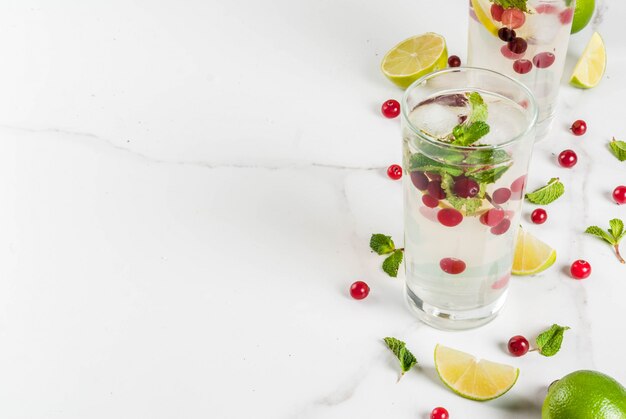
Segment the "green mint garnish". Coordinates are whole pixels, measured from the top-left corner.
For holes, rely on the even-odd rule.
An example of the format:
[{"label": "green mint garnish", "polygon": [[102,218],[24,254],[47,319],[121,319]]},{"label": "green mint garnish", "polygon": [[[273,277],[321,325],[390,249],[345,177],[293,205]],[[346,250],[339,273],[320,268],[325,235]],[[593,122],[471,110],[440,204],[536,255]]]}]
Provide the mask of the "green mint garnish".
[{"label": "green mint garnish", "polygon": [[529,11],[527,7],[527,0],[491,0],[492,2],[501,6],[505,9],[509,8],[513,8],[518,9],[524,12],[528,13]]},{"label": "green mint garnish", "polygon": [[399,265],[400,265],[403,259],[403,250],[395,250],[392,254],[385,259],[382,266],[383,271],[387,273],[391,277],[396,278],[399,269]]},{"label": "green mint garnish", "polygon": [[464,171],[459,167],[449,166],[443,163],[437,161],[418,153],[411,156],[409,164],[409,170],[412,171],[435,172],[440,173],[447,173],[453,176],[460,176]]},{"label": "green mint garnish", "polygon": [[560,326],[554,323],[549,329],[541,333],[536,339],[536,344],[540,354],[544,356],[549,357],[554,355],[560,350],[563,339],[564,332],[570,328],[566,326]]},{"label": "green mint garnish", "polygon": [[613,139],[609,144],[611,150],[615,157],[621,161],[626,161],[626,142],[622,141],[619,141],[614,138]]},{"label": "green mint garnish", "polygon": [[494,183],[508,170],[510,166],[501,166],[489,169],[484,167],[479,169],[467,172],[465,175],[474,179],[480,183]]},{"label": "green mint garnish", "polygon": [[393,241],[390,236],[388,236],[381,234],[372,234],[370,241],[370,245],[371,249],[377,253],[377,254],[382,255],[390,253],[395,250],[395,245]]},{"label": "green mint garnish", "polygon": [[619,261],[624,264],[626,262],[621,255],[619,249],[619,243],[622,238],[626,236],[626,232],[624,229],[624,223],[619,219],[613,219],[609,221],[610,227],[606,232],[599,227],[595,226],[591,226],[586,229],[585,232],[586,233],[599,237],[613,246],[614,250]]},{"label": "green mint garnish", "polygon": [[464,160],[466,164],[471,165],[496,165],[510,161],[511,157],[506,151],[502,150],[481,149],[477,149],[477,150],[470,152]]},{"label": "green mint garnish", "polygon": [[382,270],[392,277],[397,277],[399,266],[402,262],[404,249],[396,249],[393,241],[390,236],[387,236],[383,234],[372,234],[370,241],[370,246],[373,251],[380,255],[389,255],[384,261],[382,265]]},{"label": "green mint garnish", "polygon": [[475,122],[482,121],[483,122],[487,120],[488,115],[488,111],[487,106],[484,101],[482,97],[479,93],[475,92],[471,92],[467,94],[469,100],[471,111],[467,122],[471,124]]},{"label": "green mint garnish", "polygon": [[490,129],[488,124],[483,121],[478,121],[467,124],[467,123],[458,125],[454,128],[452,134],[454,137],[453,145],[464,146],[470,146],[481,138],[488,134]]},{"label": "green mint garnish", "polygon": [[385,337],[384,341],[388,347],[394,354],[399,360],[402,372],[402,376],[407,372],[415,365],[418,363],[414,355],[406,348],[406,344],[402,341],[392,337]]},{"label": "green mint garnish", "polygon": [[565,189],[563,184],[559,180],[559,178],[552,178],[547,185],[525,195],[527,200],[535,204],[542,205],[546,205],[554,201],[563,195]]}]

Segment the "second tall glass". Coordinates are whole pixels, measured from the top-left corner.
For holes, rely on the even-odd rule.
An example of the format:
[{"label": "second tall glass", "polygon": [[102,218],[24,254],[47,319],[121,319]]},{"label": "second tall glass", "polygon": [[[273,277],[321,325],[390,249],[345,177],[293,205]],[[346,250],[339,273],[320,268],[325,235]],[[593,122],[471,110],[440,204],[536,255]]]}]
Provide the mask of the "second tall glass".
[{"label": "second tall glass", "polygon": [[564,67],[575,4],[575,0],[528,0],[521,9],[511,8],[505,9],[490,0],[470,0],[469,38],[468,45],[468,66],[490,69],[514,78],[525,84],[533,92],[538,106],[537,139],[545,137],[549,131],[554,114],[558,90]]}]

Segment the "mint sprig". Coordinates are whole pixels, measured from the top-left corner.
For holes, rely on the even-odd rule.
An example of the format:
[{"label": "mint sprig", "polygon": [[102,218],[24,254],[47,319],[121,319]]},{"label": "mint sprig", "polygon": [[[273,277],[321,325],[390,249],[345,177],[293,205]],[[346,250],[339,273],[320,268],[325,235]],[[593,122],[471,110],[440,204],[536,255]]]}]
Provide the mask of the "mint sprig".
[{"label": "mint sprig", "polygon": [[626,142],[617,140],[614,137],[611,142],[609,144],[611,151],[619,161],[626,161]]},{"label": "mint sprig", "polygon": [[527,0],[491,0],[492,2],[501,6],[505,9],[509,8],[513,8],[518,9],[524,12],[528,13],[529,11],[527,7]]},{"label": "mint sprig", "polygon": [[483,121],[478,121],[467,124],[465,123],[456,126],[453,130],[452,134],[454,138],[452,145],[465,146],[469,146],[471,145],[489,133],[490,129],[489,125]]},{"label": "mint sprig", "polygon": [[554,323],[550,328],[538,335],[536,339],[536,345],[539,352],[542,356],[550,357],[556,354],[560,350],[563,340],[564,332],[570,328],[566,326],[560,326]]},{"label": "mint sprig", "polygon": [[626,232],[624,229],[624,223],[619,219],[613,219],[609,221],[610,228],[606,231],[597,226],[589,226],[585,231],[585,233],[593,235],[602,239],[612,245],[619,261],[623,264],[626,262],[620,253],[619,246],[620,240],[626,236]]},{"label": "mint sprig", "polygon": [[406,343],[398,339],[391,337],[385,337],[384,340],[387,346],[394,354],[398,359],[400,363],[402,374],[401,372],[401,377],[407,372],[415,365],[418,363],[414,355],[406,348]]},{"label": "mint sprig", "polygon": [[382,267],[383,271],[393,278],[397,277],[399,267],[403,260],[403,256],[404,248],[396,249],[395,245],[391,237],[383,234],[372,234],[370,241],[370,248],[379,255],[389,255],[383,262]]},{"label": "mint sprig", "polygon": [[527,200],[535,204],[542,205],[546,205],[554,201],[564,194],[565,189],[564,186],[560,181],[559,178],[552,178],[547,185],[525,195]]}]

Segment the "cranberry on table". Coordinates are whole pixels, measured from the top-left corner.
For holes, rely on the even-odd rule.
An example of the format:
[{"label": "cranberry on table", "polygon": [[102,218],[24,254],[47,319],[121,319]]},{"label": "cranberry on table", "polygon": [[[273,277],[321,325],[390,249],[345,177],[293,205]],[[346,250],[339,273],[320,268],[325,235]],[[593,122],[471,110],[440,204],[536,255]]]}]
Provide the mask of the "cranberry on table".
[{"label": "cranberry on table", "polygon": [[441,407],[435,407],[437,408],[433,409],[430,415],[430,419],[449,419],[449,414],[447,410],[445,408]]},{"label": "cranberry on table", "polygon": [[461,63],[461,61],[459,57],[455,55],[451,55],[448,59],[448,66],[451,67],[460,67]]},{"label": "cranberry on table", "polygon": [[439,201],[437,198],[433,197],[428,194],[426,194],[422,196],[422,201],[425,206],[430,208],[434,208],[438,206],[439,205]]},{"label": "cranberry on table", "polygon": [[445,226],[450,227],[454,227],[462,222],[463,218],[462,213],[455,209],[451,208],[444,208],[437,213],[437,218],[440,223]]},{"label": "cranberry on table", "polygon": [[507,202],[510,198],[511,196],[511,190],[507,188],[499,188],[493,192],[492,198],[495,204],[503,204]]},{"label": "cranberry on table", "polygon": [[543,224],[547,219],[547,213],[544,209],[540,208],[538,208],[533,211],[531,215],[531,221],[536,224]]},{"label": "cranberry on table", "polygon": [[351,285],[350,289],[350,293],[353,298],[359,300],[366,298],[368,296],[370,289],[366,282],[360,281],[356,281]]},{"label": "cranberry on table", "polygon": [[572,124],[571,129],[572,133],[577,136],[580,136],[586,133],[587,129],[587,125],[585,121],[583,120],[577,120]]},{"label": "cranberry on table", "polygon": [[455,181],[453,188],[455,194],[462,198],[471,198],[477,195],[479,191],[479,184],[475,180],[465,177],[461,177]]},{"label": "cranberry on table", "polygon": [[440,262],[440,268],[445,272],[449,274],[453,274],[454,275],[462,273],[466,269],[466,265],[464,261],[456,258],[443,258]]},{"label": "cranberry on table", "polygon": [[538,68],[547,68],[551,66],[554,62],[555,60],[555,56],[553,53],[547,52],[543,52],[534,56],[532,61],[534,65]]},{"label": "cranberry on table", "polygon": [[394,180],[399,180],[402,176],[402,169],[399,165],[395,164],[388,166],[387,173],[388,177]]},{"label": "cranberry on table", "polygon": [[429,183],[428,179],[424,173],[419,171],[415,171],[410,173],[410,177],[413,184],[418,190],[422,190],[422,191],[426,189]]},{"label": "cranberry on table", "polygon": [[571,264],[570,271],[573,278],[578,279],[584,279],[590,276],[591,272],[591,265],[587,261],[583,260],[578,260]]},{"label": "cranberry on table", "polygon": [[517,29],[524,25],[525,21],[525,14],[521,10],[513,8],[508,9],[504,10],[501,17],[501,21],[503,25],[512,29]]},{"label": "cranberry on table", "polygon": [[626,204],[626,186],[621,185],[617,187],[613,191],[612,195],[617,204],[621,205],[622,204]]},{"label": "cranberry on table", "polygon": [[502,19],[502,15],[504,11],[503,7],[497,4],[492,4],[490,10],[492,18],[499,23]]},{"label": "cranberry on table", "polygon": [[558,157],[558,161],[561,166],[566,168],[570,168],[574,166],[577,162],[577,154],[572,150],[567,149],[561,152]]},{"label": "cranberry on table", "polygon": [[382,104],[381,109],[383,115],[388,118],[393,118],[397,117],[400,113],[400,103],[394,99],[390,99],[388,100]]},{"label": "cranberry on table", "polygon": [[525,354],[529,351],[529,342],[525,337],[520,335],[516,335],[511,338],[508,342],[508,349],[511,355],[519,357]]},{"label": "cranberry on table", "polygon": [[505,42],[509,42],[516,38],[516,34],[515,30],[504,27],[498,30],[498,36],[501,40]]},{"label": "cranberry on table", "polygon": [[516,60],[513,64],[513,70],[519,74],[526,74],[530,72],[532,70],[533,66],[531,61],[524,59],[519,59],[521,60]]}]

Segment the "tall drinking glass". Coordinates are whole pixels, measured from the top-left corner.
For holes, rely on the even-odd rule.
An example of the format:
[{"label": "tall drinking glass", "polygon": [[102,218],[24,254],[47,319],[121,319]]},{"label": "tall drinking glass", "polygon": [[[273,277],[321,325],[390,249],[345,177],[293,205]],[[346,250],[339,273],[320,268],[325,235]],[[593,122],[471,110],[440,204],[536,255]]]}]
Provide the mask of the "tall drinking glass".
[{"label": "tall drinking glass", "polygon": [[546,136],[549,131],[554,115],[558,90],[564,67],[575,4],[575,0],[528,0],[523,10],[513,8],[505,9],[489,0],[470,0],[470,9],[468,51],[468,66],[487,68],[515,78],[528,86],[535,96],[539,112],[536,133],[538,139]]},{"label": "tall drinking glass", "polygon": [[472,68],[458,68],[439,71],[425,76],[411,85],[403,96],[402,111],[404,193],[406,292],[409,303],[424,322],[438,328],[449,329],[464,329],[480,326],[494,318],[505,301],[512,263],[529,161],[534,140],[537,109],[533,96],[526,86],[508,77],[489,70]]}]

